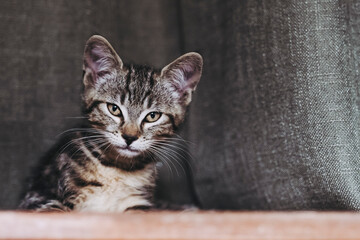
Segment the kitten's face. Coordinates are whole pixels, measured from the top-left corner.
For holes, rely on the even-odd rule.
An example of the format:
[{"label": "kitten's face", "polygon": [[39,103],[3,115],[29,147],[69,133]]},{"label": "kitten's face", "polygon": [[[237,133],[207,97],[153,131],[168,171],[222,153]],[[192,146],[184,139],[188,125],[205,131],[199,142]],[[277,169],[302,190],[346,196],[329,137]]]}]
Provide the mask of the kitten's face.
[{"label": "kitten's face", "polygon": [[124,65],[119,57],[109,43],[103,38],[99,36],[93,36],[88,41],[85,49],[84,60],[84,90],[84,101],[87,108],[90,124],[106,137],[106,141],[103,145],[107,148],[105,152],[113,158],[124,159],[132,159],[152,151],[156,153],[155,144],[167,144],[163,141],[173,134],[178,125],[183,121],[186,109],[191,100],[191,95],[200,79],[202,66],[202,59],[200,55],[195,53],[186,54],[171,63],[160,71],[147,67],[134,65],[128,66]]}]

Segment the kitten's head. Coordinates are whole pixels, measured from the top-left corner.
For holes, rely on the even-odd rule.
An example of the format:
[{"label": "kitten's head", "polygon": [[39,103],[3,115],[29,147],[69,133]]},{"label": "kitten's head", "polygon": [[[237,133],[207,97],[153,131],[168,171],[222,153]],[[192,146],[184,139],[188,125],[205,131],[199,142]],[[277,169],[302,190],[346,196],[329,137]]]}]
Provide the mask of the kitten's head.
[{"label": "kitten's head", "polygon": [[174,131],[184,119],[186,109],[191,101],[192,93],[195,89],[200,79],[202,70],[202,57],[196,53],[188,53],[180,57],[160,70],[155,70],[149,67],[134,65],[125,65],[107,40],[100,36],[92,36],[87,42],[84,54],[84,91],[83,98],[91,126],[96,129],[104,135],[109,144],[107,154],[123,160],[127,159],[135,159],[151,151],[153,145],[172,135]]}]

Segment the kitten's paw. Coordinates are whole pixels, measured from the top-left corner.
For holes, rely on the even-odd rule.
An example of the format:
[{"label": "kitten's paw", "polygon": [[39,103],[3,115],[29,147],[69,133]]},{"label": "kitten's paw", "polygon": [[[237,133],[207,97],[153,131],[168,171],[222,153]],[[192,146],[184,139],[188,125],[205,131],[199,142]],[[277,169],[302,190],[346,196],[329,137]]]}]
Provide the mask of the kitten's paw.
[{"label": "kitten's paw", "polygon": [[125,210],[126,213],[130,213],[147,212],[152,210],[155,209],[151,206],[137,205],[139,206],[136,206],[130,207]]}]

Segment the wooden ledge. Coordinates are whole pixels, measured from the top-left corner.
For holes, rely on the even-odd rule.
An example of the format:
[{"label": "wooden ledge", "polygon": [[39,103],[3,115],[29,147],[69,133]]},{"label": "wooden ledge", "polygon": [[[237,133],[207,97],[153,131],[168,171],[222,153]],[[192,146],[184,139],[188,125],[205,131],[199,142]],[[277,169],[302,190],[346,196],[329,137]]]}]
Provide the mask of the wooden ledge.
[{"label": "wooden ledge", "polygon": [[148,212],[144,213],[136,212],[120,214],[76,213],[31,213],[6,211],[0,213],[0,239],[280,239],[342,239],[360,239],[360,213],[340,212],[216,212],[210,211],[188,212]]}]

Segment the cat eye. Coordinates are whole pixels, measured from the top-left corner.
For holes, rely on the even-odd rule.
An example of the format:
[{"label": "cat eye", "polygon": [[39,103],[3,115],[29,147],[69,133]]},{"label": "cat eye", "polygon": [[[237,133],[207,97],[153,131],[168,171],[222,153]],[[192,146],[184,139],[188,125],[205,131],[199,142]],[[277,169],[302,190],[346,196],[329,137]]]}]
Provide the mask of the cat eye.
[{"label": "cat eye", "polygon": [[145,117],[144,121],[145,119],[145,122],[149,122],[149,123],[157,121],[161,116],[163,114],[159,112],[151,112]]},{"label": "cat eye", "polygon": [[120,109],[117,105],[108,103],[107,106],[110,113],[115,116],[122,116],[122,113]]}]

